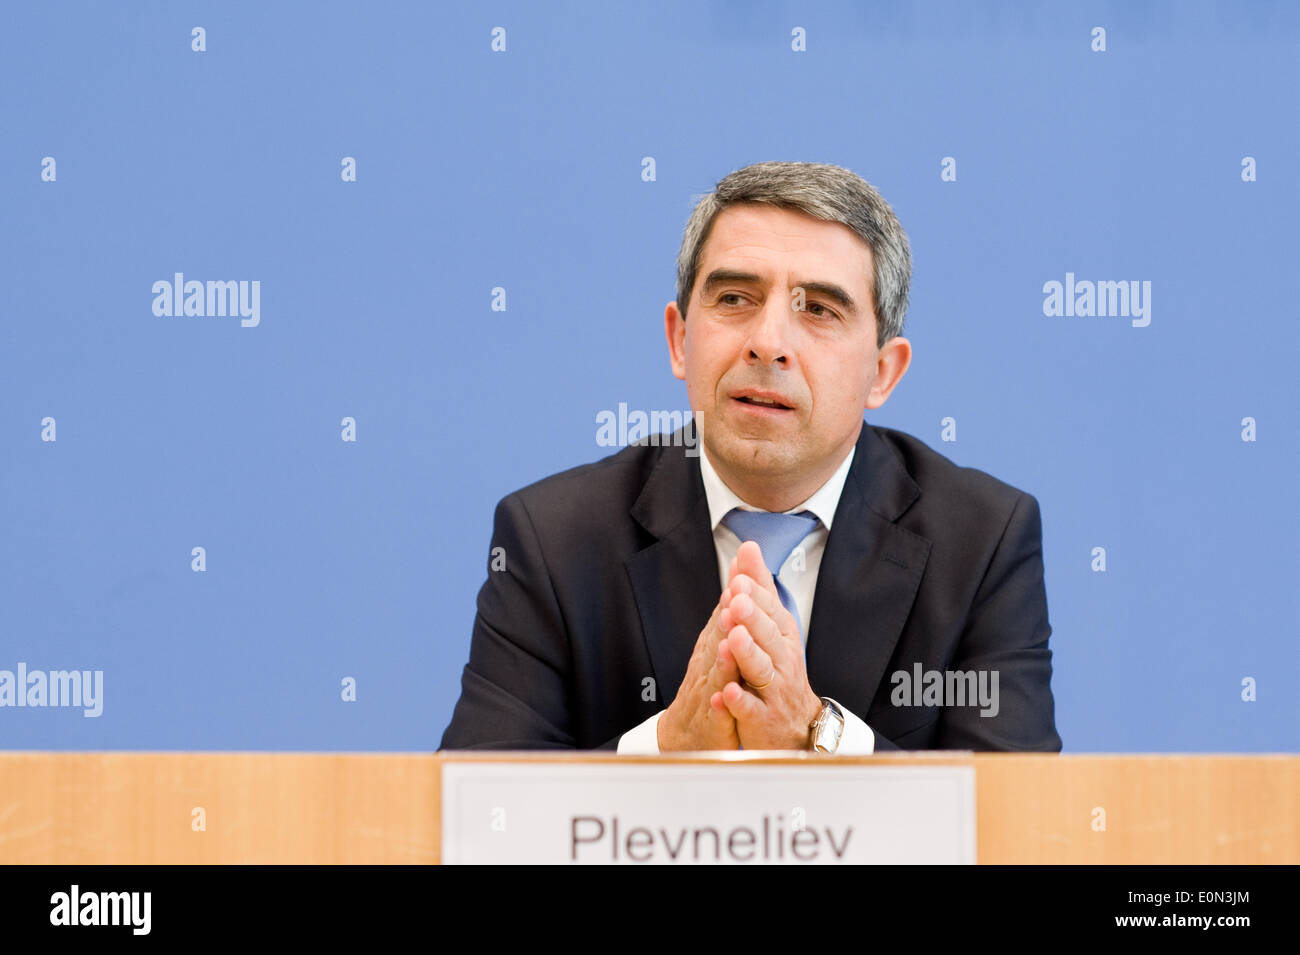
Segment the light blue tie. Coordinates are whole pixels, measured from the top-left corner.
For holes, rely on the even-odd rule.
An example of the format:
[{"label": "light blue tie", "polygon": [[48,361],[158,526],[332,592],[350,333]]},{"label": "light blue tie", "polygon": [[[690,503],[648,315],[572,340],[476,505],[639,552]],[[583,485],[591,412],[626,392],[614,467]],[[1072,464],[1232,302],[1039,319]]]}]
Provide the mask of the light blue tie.
[{"label": "light blue tie", "polygon": [[752,540],[759,545],[766,565],[773,577],[780,600],[796,619],[802,640],[802,627],[797,606],[793,597],[778,577],[779,570],[797,546],[819,523],[819,519],[809,511],[788,514],[732,508],[722,519],[722,523],[732,531],[742,542]]}]

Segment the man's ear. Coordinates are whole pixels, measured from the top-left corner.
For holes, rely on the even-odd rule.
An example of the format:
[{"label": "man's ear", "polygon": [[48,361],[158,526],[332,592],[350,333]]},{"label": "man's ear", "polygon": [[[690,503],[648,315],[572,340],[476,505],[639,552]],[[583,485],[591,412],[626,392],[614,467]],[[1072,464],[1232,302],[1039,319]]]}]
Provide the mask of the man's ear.
[{"label": "man's ear", "polygon": [[868,396],[866,409],[876,409],[884,404],[909,367],[911,359],[911,346],[908,340],[900,336],[894,336],[879,350],[876,373],[877,377]]},{"label": "man's ear", "polygon": [[665,309],[665,332],[669,351],[670,363],[674,377],[684,381],[686,376],[685,361],[685,318],[679,312],[676,302],[672,301],[668,303]]}]

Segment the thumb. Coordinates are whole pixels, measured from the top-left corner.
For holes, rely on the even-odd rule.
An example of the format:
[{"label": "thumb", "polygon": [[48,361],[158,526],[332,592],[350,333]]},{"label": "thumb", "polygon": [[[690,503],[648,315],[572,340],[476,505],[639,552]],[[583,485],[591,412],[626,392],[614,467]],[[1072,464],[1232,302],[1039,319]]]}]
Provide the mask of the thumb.
[{"label": "thumb", "polygon": [[745,541],[741,545],[736,558],[736,572],[744,574],[757,582],[766,589],[776,594],[775,583],[771,573],[764,562],[761,549],[755,541]]}]

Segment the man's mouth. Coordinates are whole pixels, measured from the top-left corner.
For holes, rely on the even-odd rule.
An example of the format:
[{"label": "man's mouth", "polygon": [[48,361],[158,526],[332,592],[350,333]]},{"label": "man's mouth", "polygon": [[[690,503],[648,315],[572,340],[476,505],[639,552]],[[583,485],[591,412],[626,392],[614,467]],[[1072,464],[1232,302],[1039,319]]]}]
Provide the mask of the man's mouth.
[{"label": "man's mouth", "polygon": [[775,396],[760,394],[743,394],[733,396],[733,400],[753,408],[774,411],[788,411],[793,410],[791,406]]}]

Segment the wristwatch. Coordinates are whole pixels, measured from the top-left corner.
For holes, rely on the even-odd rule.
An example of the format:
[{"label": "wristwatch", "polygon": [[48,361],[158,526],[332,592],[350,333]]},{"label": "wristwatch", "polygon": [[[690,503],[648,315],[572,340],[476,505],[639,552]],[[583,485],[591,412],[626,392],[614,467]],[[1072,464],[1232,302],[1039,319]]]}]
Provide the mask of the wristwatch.
[{"label": "wristwatch", "polygon": [[823,706],[818,715],[810,725],[810,747],[813,751],[832,754],[836,752],[844,732],[845,720],[842,709],[837,702],[828,697],[820,697]]}]

